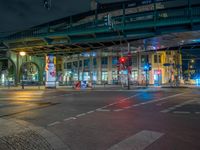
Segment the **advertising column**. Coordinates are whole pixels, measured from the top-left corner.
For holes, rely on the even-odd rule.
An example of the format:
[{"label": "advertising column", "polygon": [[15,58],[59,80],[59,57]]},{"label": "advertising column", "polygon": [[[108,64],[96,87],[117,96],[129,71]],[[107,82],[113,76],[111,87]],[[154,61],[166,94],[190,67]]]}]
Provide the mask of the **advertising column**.
[{"label": "advertising column", "polygon": [[53,55],[47,55],[46,58],[46,68],[45,66],[46,74],[46,82],[45,84],[46,88],[56,88],[56,57]]}]

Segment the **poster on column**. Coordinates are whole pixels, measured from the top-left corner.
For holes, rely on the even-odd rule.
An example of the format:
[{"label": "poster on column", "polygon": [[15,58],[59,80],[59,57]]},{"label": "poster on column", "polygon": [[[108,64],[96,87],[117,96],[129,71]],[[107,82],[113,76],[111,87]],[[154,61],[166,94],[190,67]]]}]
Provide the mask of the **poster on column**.
[{"label": "poster on column", "polygon": [[45,66],[46,74],[46,82],[45,84],[46,88],[55,88],[56,86],[56,57],[53,55],[47,55],[46,58],[46,68]]}]

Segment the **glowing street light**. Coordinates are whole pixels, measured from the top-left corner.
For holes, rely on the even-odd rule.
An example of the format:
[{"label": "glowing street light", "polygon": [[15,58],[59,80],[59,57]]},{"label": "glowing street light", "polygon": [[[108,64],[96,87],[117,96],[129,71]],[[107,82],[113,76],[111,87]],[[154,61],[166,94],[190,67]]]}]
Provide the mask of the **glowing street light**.
[{"label": "glowing street light", "polygon": [[26,52],[22,51],[18,53],[21,55],[19,56],[25,56],[26,54]]}]

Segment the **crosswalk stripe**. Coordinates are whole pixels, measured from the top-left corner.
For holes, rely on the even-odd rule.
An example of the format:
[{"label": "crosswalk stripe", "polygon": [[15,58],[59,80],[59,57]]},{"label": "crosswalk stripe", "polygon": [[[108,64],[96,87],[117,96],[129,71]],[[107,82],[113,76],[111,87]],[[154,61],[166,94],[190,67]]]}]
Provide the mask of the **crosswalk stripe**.
[{"label": "crosswalk stripe", "polygon": [[151,144],[163,136],[165,134],[158,132],[146,130],[144,130],[124,140],[108,149],[109,150],[143,150],[149,146]]}]

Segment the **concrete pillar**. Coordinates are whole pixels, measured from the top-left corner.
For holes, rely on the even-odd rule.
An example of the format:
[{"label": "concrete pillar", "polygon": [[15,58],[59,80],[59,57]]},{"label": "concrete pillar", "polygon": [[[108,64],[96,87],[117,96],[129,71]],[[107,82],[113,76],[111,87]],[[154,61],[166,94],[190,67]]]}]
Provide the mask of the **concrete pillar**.
[{"label": "concrete pillar", "polygon": [[112,84],[112,56],[108,56],[108,84]]},{"label": "concrete pillar", "polygon": [[100,84],[101,84],[102,78],[102,72],[101,59],[101,54],[98,54],[97,59],[97,83]]},{"label": "concrete pillar", "polygon": [[90,72],[90,81],[93,81],[93,53],[91,51],[90,56],[90,68],[89,66],[90,70],[89,68]]},{"label": "concrete pillar", "polygon": [[77,69],[77,70],[78,74],[77,72],[78,76],[78,81],[80,81],[80,55],[78,53],[78,61],[77,66],[78,64]]},{"label": "concrete pillar", "polygon": [[141,77],[142,73],[141,72],[141,53],[139,51],[137,54],[137,61],[138,75],[138,82],[141,83]]},{"label": "concrete pillar", "polygon": [[20,77],[19,73],[20,75],[20,68],[19,57],[19,53],[17,53],[16,56],[16,84],[17,86],[20,81],[19,77],[20,79]]}]

